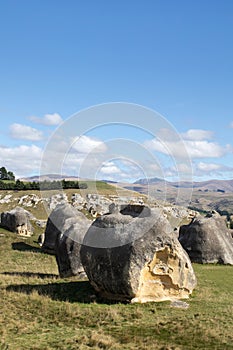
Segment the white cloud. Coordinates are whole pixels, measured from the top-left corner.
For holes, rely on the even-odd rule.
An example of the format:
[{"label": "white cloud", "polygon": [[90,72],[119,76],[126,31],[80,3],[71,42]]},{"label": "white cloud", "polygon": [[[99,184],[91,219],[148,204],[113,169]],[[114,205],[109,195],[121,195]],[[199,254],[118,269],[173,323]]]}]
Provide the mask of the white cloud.
[{"label": "white cloud", "polygon": [[28,145],[19,145],[21,146],[11,148],[9,147],[0,147],[1,158],[7,159],[13,157],[17,158],[19,157],[23,159],[21,160],[30,159],[34,159],[31,157],[36,157],[36,159],[39,159],[40,158],[42,154],[42,150],[41,148],[36,146],[37,145],[26,146]]},{"label": "white cloud", "polygon": [[106,162],[106,164],[105,162],[101,168],[100,172],[103,174],[112,175],[121,173],[120,167],[119,169],[117,166],[113,163],[115,162]]},{"label": "white cloud", "polygon": [[[182,140],[165,140],[153,139],[145,142],[144,145],[147,148],[153,151],[157,151],[170,156],[174,157],[187,158],[188,156],[192,158],[216,158],[222,156],[229,151],[229,146],[222,147],[222,146],[215,142],[211,142],[207,140],[190,140],[186,139]],[[189,135],[189,137],[196,138],[195,132]],[[199,136],[202,138],[205,135],[203,134]]]},{"label": "white cloud", "polygon": [[187,174],[191,175],[192,173],[192,164],[186,163],[177,163],[176,166],[172,167],[172,169],[173,169],[177,172],[181,174]]},{"label": "white cloud", "polygon": [[197,162],[193,161],[190,165],[181,163],[174,166],[164,167],[164,178],[170,178],[171,181],[193,181],[195,178],[197,182],[205,178],[219,178],[227,176],[232,177],[233,168],[222,164],[205,162],[201,161],[202,162]]},{"label": "white cloud", "polygon": [[193,158],[215,158],[223,156],[226,152],[226,149],[218,144],[214,142],[210,142],[205,140],[201,141],[184,141],[184,143],[190,157]]},{"label": "white cloud", "polygon": [[91,153],[89,152],[95,153],[99,153],[104,152],[108,149],[107,148],[104,142],[101,141],[87,136],[86,135],[82,135],[73,139],[72,149],[79,152],[80,153]]},{"label": "white cloud", "polygon": [[72,137],[64,138],[63,135],[58,135],[52,138],[44,151],[42,164],[41,167],[41,171],[43,174],[50,173],[63,173],[67,174],[78,175],[84,178],[94,178],[96,169],[100,166],[105,158],[105,153],[104,153],[107,148],[105,144],[101,141],[84,135],[77,137]]},{"label": "white cloud", "polygon": [[15,139],[27,140],[32,141],[38,141],[42,140],[43,136],[43,133],[39,130],[36,129],[29,126],[16,123],[10,125],[10,136]]},{"label": "white cloud", "polygon": [[36,123],[44,125],[51,126],[59,125],[63,120],[61,116],[57,113],[52,113],[54,114],[45,114],[44,117],[40,118],[35,116],[30,117],[30,121],[31,120]]},{"label": "white cloud", "polygon": [[202,171],[205,172],[210,172],[218,170],[220,170],[224,167],[222,165],[214,163],[209,163],[199,162],[196,166],[197,169]]},{"label": "white cloud", "polygon": [[233,121],[232,121],[229,126],[231,127],[229,128],[233,128]]},{"label": "white cloud", "polygon": [[213,138],[213,132],[208,130],[196,129],[191,129],[186,132],[181,134],[181,136],[184,140],[197,141],[208,140]]},{"label": "white cloud", "polygon": [[39,174],[39,170],[42,154],[42,149],[34,145],[29,146],[25,145],[21,145],[17,147],[0,147],[0,163],[4,165],[9,170],[14,172],[16,176],[27,176],[33,174]]},{"label": "white cloud", "polygon": [[198,163],[193,165],[195,175],[201,177],[206,175],[209,176],[213,177],[226,176],[226,175],[232,177],[233,169],[233,167],[224,165],[225,164],[211,163],[204,162],[200,162]]}]

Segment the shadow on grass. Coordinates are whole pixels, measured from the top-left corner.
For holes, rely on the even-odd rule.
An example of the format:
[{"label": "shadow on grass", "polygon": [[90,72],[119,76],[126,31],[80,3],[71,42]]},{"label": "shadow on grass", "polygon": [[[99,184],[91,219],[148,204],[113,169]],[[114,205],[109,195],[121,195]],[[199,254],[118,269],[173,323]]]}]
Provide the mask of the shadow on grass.
[{"label": "shadow on grass", "polygon": [[31,284],[11,285],[6,288],[7,291],[22,293],[29,295],[35,291],[42,296],[49,296],[52,300],[61,301],[67,301],[72,303],[76,302],[85,303],[91,303],[95,302],[101,304],[109,304],[128,303],[126,302],[121,302],[102,298],[96,294],[95,290],[94,290],[89,281],[74,281],[70,282],[61,282],[35,285]]},{"label": "shadow on grass", "polygon": [[94,290],[88,281],[76,281],[74,282],[61,282],[35,285],[31,284],[11,285],[6,288],[7,291],[11,291],[21,293],[28,294],[28,295],[35,291],[42,296],[49,296],[53,300],[73,302],[90,303],[96,300],[96,296]]},{"label": "shadow on grass", "polygon": [[32,246],[24,242],[16,242],[12,243],[12,248],[13,250],[24,251],[28,251],[42,253],[44,252],[38,247]]},{"label": "shadow on grass", "polygon": [[52,274],[41,273],[27,272],[3,272],[0,274],[4,275],[13,276],[30,277],[35,277],[43,279],[48,278],[58,278],[59,276],[60,275]]}]

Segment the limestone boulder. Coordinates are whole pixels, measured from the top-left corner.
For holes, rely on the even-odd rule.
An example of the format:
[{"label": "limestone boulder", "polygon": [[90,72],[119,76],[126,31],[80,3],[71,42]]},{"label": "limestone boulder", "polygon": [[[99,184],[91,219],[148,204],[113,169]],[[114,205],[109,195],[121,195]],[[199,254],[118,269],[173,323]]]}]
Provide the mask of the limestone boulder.
[{"label": "limestone boulder", "polygon": [[80,255],[80,250],[83,239],[86,233],[92,222],[85,217],[81,212],[77,212],[77,214],[75,217],[76,222],[72,223],[63,234],[58,242],[56,252],[56,258],[58,266],[60,277],[67,277],[76,276],[82,278],[87,276],[82,265]]},{"label": "limestone boulder", "polygon": [[79,212],[68,203],[61,203],[56,206],[52,211],[49,216],[46,224],[44,240],[42,247],[42,250],[48,253],[55,254],[56,252],[56,248],[57,244],[66,230],[76,221],[75,216],[79,216]]},{"label": "limestone boulder", "polygon": [[229,223],[230,229],[233,229],[233,215],[230,215],[230,218]]},{"label": "limestone boulder", "polygon": [[170,300],[174,300],[182,298],[187,298],[193,290],[196,284],[196,278],[189,258],[187,254],[183,249],[175,235],[168,221],[159,209],[153,209],[143,206],[137,206],[131,205],[118,208],[111,208],[111,213],[98,218],[92,224],[84,237],[83,244],[80,251],[82,264],[89,279],[91,284],[100,295],[107,298],[124,301],[139,302]]},{"label": "limestone boulder", "polygon": [[9,195],[5,195],[2,199],[1,197],[2,197],[0,194],[0,204],[7,204],[12,202],[12,195],[11,194],[7,194]]},{"label": "limestone boulder", "polygon": [[68,198],[66,194],[67,193],[60,193],[53,195],[46,199],[48,206],[50,210],[54,210],[57,206],[58,205],[64,205],[68,204]]},{"label": "limestone boulder", "polygon": [[192,262],[201,263],[214,263],[229,264],[233,265],[233,240],[231,230],[227,229],[225,218],[222,218],[218,213],[214,212],[204,217],[201,215],[193,219],[193,220],[189,225],[185,225],[180,227],[179,236],[179,240],[183,247],[187,252]]},{"label": "limestone boulder", "polygon": [[30,224],[30,219],[33,219],[32,215],[27,211],[20,207],[17,207],[9,211],[1,213],[1,226],[4,227],[9,230],[23,236],[31,236],[33,232],[31,222]]},{"label": "limestone boulder", "polygon": [[168,205],[163,207],[163,212],[164,214],[167,218],[170,224],[174,229],[179,229],[177,228],[183,225],[188,224],[189,224],[198,213],[194,211],[187,208],[173,205]]},{"label": "limestone boulder", "polygon": [[36,207],[41,201],[42,203],[42,199],[38,196],[35,194],[28,194],[23,196],[18,199],[18,204],[26,207]]}]

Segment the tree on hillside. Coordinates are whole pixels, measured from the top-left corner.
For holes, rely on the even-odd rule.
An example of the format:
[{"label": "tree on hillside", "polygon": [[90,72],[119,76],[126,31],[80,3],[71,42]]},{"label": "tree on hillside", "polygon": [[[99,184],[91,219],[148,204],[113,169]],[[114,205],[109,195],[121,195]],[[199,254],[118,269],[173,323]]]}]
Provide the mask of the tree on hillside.
[{"label": "tree on hillside", "polygon": [[18,179],[17,179],[15,184],[14,189],[19,190],[24,190],[25,188],[24,183],[22,182]]},{"label": "tree on hillside", "polygon": [[6,171],[8,170],[4,167],[1,167],[0,170],[0,180],[8,180],[15,181],[15,176],[13,172],[11,171]]},{"label": "tree on hillside", "polygon": [[8,171],[7,175],[8,173],[8,180],[15,181],[15,176],[13,172],[9,171]]},{"label": "tree on hillside", "polygon": [[3,180],[7,180],[8,179],[8,175],[7,171],[5,167],[1,167],[0,170],[0,179]]}]

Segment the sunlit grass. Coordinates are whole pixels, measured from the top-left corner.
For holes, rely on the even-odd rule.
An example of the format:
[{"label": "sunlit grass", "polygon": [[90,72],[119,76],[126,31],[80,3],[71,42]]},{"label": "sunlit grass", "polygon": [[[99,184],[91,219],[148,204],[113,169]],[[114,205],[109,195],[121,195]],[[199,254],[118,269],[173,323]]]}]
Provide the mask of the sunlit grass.
[{"label": "sunlit grass", "polygon": [[88,281],[78,281],[74,278],[68,279],[59,279],[56,261],[54,256],[42,253],[32,237],[26,240],[21,239],[14,234],[4,230],[0,230],[0,344],[0,349],[82,349],[112,349],[116,350],[125,349],[171,349],[212,349],[232,349],[233,339],[232,327],[233,303],[233,267],[227,266],[193,265],[199,282],[189,301],[189,309],[172,309],[169,302],[158,303],[136,304],[109,303],[98,298]]}]

